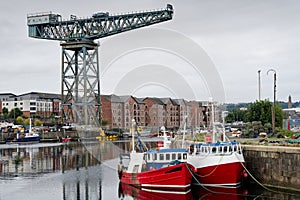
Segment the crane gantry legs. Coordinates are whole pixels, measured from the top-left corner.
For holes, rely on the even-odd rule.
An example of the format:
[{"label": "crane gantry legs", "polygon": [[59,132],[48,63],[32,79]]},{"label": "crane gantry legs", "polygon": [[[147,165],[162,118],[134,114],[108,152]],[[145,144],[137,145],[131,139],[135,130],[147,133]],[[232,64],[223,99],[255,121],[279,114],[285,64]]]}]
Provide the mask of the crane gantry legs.
[{"label": "crane gantry legs", "polygon": [[77,41],[75,42],[70,42],[62,43],[62,82],[61,84],[63,120],[66,122],[75,122],[75,124],[82,127],[91,126],[99,127],[101,121],[100,96],[100,82],[99,75],[98,52],[98,45],[92,41]]}]

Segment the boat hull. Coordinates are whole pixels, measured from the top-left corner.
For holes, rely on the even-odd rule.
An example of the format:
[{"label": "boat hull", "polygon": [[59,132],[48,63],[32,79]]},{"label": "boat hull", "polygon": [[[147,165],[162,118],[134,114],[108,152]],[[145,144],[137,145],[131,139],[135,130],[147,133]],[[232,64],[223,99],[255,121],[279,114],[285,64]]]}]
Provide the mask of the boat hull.
[{"label": "boat hull", "polygon": [[242,180],[243,174],[243,167],[241,163],[239,162],[233,162],[235,163],[230,163],[218,165],[210,166],[202,168],[198,168],[197,171],[197,179],[199,183],[200,184],[204,186],[212,186],[216,187],[220,186],[227,187],[236,187],[240,186]]},{"label": "boat hull", "polygon": [[164,190],[168,189],[175,190],[184,191],[191,187],[192,174],[191,170],[186,163],[181,163],[179,164],[162,168],[153,170],[154,171],[148,171],[136,173],[132,173],[122,172],[121,178],[121,182],[126,184],[133,185],[136,187],[143,188],[155,189]]},{"label": "boat hull", "polygon": [[40,136],[36,136],[38,137],[27,137],[21,138],[10,140],[6,140],[6,142],[19,143],[38,143],[40,140]]},{"label": "boat hull", "polygon": [[210,155],[212,154],[204,155],[191,155],[188,160],[189,164],[196,168],[196,175],[198,184],[206,186],[212,186],[216,187],[220,186],[231,187],[236,187],[240,185],[242,180],[244,168],[243,169],[244,162],[244,158],[242,154],[237,153],[233,153],[230,155]]}]

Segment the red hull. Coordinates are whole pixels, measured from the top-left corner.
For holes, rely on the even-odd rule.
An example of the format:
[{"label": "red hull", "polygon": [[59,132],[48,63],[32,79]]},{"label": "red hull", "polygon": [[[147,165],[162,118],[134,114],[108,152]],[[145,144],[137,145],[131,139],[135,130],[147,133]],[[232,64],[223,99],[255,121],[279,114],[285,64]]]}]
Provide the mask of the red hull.
[{"label": "red hull", "polygon": [[191,172],[186,163],[182,163],[180,164],[150,171],[143,172],[137,173],[130,173],[122,172],[121,181],[123,183],[129,184],[138,187],[143,188],[147,188],[163,190],[167,189],[176,190],[182,190],[182,191],[186,190],[190,187],[192,178]]},{"label": "red hull", "polygon": [[137,188],[126,184],[120,184],[120,192],[123,197],[126,196],[130,196],[134,198],[134,199],[143,200],[189,200],[193,199],[192,191],[190,190],[189,190],[185,192],[163,191],[161,190],[152,190],[146,191],[142,189]]},{"label": "red hull", "polygon": [[234,162],[234,163],[223,164],[206,167],[197,169],[198,180],[201,185],[218,186],[216,185],[229,186],[235,186],[240,185],[243,175],[243,168],[242,163],[238,162]]}]

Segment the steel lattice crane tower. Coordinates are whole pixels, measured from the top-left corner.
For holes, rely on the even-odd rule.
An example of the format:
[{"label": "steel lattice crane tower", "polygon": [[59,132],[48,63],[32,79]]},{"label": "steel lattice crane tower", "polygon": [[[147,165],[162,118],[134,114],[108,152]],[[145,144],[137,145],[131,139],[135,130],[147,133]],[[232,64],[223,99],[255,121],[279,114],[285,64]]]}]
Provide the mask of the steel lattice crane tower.
[{"label": "steel lattice crane tower", "polygon": [[166,8],[161,10],[117,15],[111,15],[106,12],[95,13],[92,17],[86,19],[78,18],[72,15],[69,20],[62,20],[61,15],[49,13],[29,14],[27,18],[28,31],[29,37],[40,39],[53,40],[61,41],[62,53],[62,75],[61,79],[62,111],[62,118],[65,122],[70,121],[74,122],[78,125],[93,125],[100,126],[101,116],[100,89],[100,76],[98,56],[98,44],[94,40],[127,31],[151,25],[172,19],[173,11],[172,5],[168,4]]}]

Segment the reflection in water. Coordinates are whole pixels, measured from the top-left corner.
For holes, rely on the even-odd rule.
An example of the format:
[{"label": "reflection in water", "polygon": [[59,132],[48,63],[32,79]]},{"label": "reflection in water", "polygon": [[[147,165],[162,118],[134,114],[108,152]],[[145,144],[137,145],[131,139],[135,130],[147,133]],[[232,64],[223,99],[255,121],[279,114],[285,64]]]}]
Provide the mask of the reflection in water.
[{"label": "reflection in water", "polygon": [[241,188],[222,188],[208,187],[204,188],[199,186],[194,187],[190,190],[186,192],[164,191],[157,190],[141,189],[121,183],[119,185],[119,198],[124,199],[127,197],[132,197],[133,199],[144,200],[186,200],[198,199],[205,200],[245,200],[246,196]]},{"label": "reflection in water", "polygon": [[[112,200],[121,199],[123,200],[132,199],[220,199],[224,200],[231,199],[261,199],[265,198],[290,199],[297,199],[300,195],[277,193],[266,191],[259,187],[251,185],[247,187],[249,194],[240,189],[205,188],[201,187],[194,187],[188,192],[184,194],[168,192],[145,190],[138,189],[127,185],[119,185],[119,179],[117,173],[117,168],[119,153],[124,151],[129,151],[130,145],[129,141],[100,141],[96,140],[92,141],[87,140],[80,143],[60,144],[9,145],[0,145],[0,199],[27,199],[31,200],[36,199],[62,199],[66,200],[73,199],[81,200],[94,199],[114,199]],[[155,142],[146,142],[147,148],[155,148]],[[260,189],[253,189],[254,187]]]},{"label": "reflection in water", "polygon": [[127,197],[132,197],[133,199],[146,200],[188,200],[193,199],[192,192],[191,190],[185,191],[186,192],[166,191],[158,190],[144,189],[140,189],[126,184],[120,183],[119,184],[119,197],[120,199],[124,199]]}]

